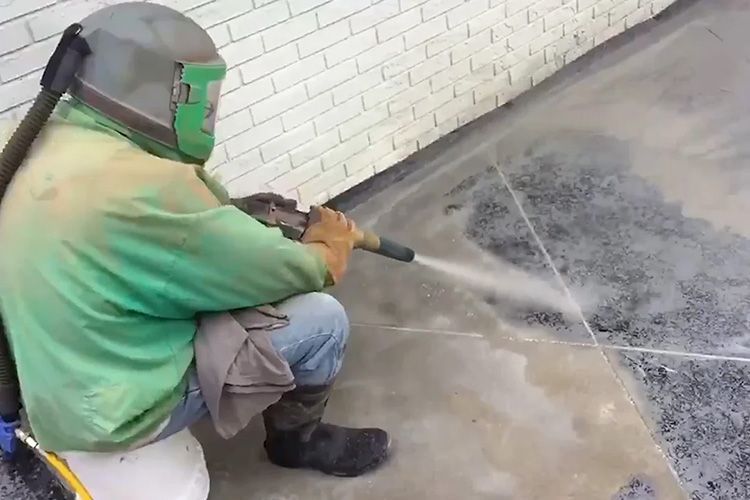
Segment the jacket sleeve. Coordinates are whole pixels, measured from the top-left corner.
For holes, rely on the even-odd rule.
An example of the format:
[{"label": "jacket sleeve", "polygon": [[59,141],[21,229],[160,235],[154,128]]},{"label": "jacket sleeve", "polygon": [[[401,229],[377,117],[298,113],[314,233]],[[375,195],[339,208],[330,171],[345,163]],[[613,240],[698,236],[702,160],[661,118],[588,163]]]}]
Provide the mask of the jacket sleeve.
[{"label": "jacket sleeve", "polygon": [[173,221],[184,228],[184,241],[175,251],[171,266],[165,277],[162,293],[180,310],[196,312],[220,311],[273,303],[296,294],[321,290],[325,285],[328,273],[323,259],[300,243],[284,238],[278,229],[267,227],[232,206],[222,205],[196,176],[189,203],[191,207],[182,207],[184,212]]}]

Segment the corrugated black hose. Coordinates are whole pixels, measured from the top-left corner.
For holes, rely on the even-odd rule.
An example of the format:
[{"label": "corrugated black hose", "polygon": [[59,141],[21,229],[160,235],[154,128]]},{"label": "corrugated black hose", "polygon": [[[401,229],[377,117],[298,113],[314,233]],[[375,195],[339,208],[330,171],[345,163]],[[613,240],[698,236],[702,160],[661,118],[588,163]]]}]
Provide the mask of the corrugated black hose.
[{"label": "corrugated black hose", "polygon": [[[59,43],[48,62],[41,80],[42,88],[25,116],[10,138],[0,154],[0,203],[14,175],[22,164],[32,145],[51,115],[60,99],[70,86],[76,73],[81,66],[83,59],[90,53],[90,49],[84,38],[78,36],[83,28],[78,24],[73,24],[65,30]],[[17,374],[6,334],[0,317],[0,416],[6,423],[16,420],[21,406]]]}]

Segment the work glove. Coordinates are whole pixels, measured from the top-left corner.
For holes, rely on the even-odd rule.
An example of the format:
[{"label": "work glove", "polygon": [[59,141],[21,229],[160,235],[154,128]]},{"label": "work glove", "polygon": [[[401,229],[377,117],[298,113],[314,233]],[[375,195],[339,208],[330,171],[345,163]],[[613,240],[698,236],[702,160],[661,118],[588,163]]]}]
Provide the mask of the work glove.
[{"label": "work glove", "polygon": [[232,204],[247,214],[251,216],[263,215],[268,206],[272,203],[277,207],[284,210],[296,210],[297,206],[297,201],[293,199],[289,199],[274,193],[258,193],[246,197],[240,198],[232,199]]},{"label": "work glove", "polygon": [[324,207],[314,207],[310,210],[309,225],[302,237],[302,242],[308,244],[320,244],[326,248],[325,260],[333,283],[337,283],[341,279],[347,268],[351,253],[361,237],[362,233],[358,231],[354,222],[346,218],[343,214]]}]

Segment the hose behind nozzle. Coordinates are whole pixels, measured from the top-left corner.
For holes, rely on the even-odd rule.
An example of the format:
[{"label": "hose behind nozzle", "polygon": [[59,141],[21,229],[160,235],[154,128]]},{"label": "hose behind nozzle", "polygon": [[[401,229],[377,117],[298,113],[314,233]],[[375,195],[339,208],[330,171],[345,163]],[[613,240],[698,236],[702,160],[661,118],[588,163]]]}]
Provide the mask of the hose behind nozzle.
[{"label": "hose behind nozzle", "polygon": [[[70,86],[77,71],[80,67],[84,57],[90,53],[90,49],[84,38],[79,37],[82,27],[78,24],[73,24],[66,29],[61,38],[46,67],[41,80],[41,89],[30,108],[0,153],[0,201],[1,201],[13,177],[24,161],[32,145],[51,115],[62,96]],[[17,416],[20,406],[19,390],[16,371],[4,329],[0,322],[0,417],[6,422],[13,421]]]}]

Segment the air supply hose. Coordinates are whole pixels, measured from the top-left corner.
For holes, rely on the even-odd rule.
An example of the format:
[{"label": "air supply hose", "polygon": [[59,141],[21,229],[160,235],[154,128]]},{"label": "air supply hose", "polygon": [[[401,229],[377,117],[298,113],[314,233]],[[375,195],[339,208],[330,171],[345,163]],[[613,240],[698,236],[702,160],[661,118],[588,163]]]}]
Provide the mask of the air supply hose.
[{"label": "air supply hose", "polygon": [[[41,81],[42,88],[28,111],[0,153],[0,203],[14,175],[23,163],[32,145],[51,115],[60,99],[70,86],[76,73],[81,66],[84,57],[90,53],[90,49],[85,39],[79,36],[82,29],[81,24],[73,24],[65,30],[45,69]],[[0,317],[0,416],[5,423],[16,421],[21,407],[17,374],[6,334]]]}]

